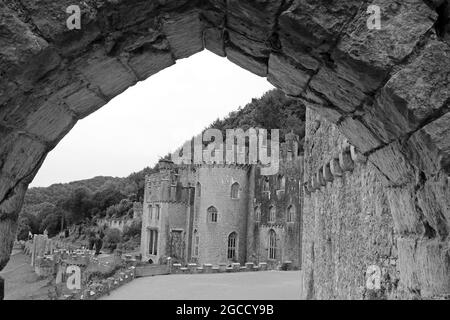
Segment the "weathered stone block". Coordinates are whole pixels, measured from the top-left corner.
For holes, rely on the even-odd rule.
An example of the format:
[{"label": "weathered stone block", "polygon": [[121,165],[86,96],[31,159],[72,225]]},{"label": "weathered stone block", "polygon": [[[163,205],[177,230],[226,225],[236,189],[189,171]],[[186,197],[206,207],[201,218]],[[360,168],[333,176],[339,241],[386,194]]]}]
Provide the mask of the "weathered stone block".
[{"label": "weathered stone block", "polygon": [[241,34],[231,30],[227,30],[228,38],[231,43],[246,53],[252,56],[259,58],[268,58],[270,53],[270,49],[265,41],[260,41],[248,38]]},{"label": "weathered stone block", "polygon": [[81,88],[80,90],[70,95],[65,98],[65,102],[69,108],[71,110],[77,115],[79,119],[81,119],[105,105],[108,102],[106,101],[95,93],[87,88]]},{"label": "weathered stone block", "polygon": [[123,92],[129,87],[137,82],[137,79],[118,59],[105,56],[103,50],[99,50],[93,56],[88,59],[88,61],[79,66],[79,70],[92,85],[98,87],[105,96],[112,98]]},{"label": "weathered stone block", "polygon": [[300,99],[306,107],[312,110],[317,113],[322,117],[333,123],[337,123],[342,117],[342,111],[338,109],[331,106],[330,103],[321,98],[311,91],[312,90],[308,87],[303,93]]},{"label": "weathered stone block", "polygon": [[388,185],[402,185],[415,180],[415,171],[401,150],[401,146],[398,142],[394,142],[376,151],[369,156],[369,160],[378,168],[387,180],[382,181]]},{"label": "weathered stone block", "polygon": [[262,1],[254,0],[243,1],[237,0],[229,0],[227,3],[227,27],[240,33],[252,39],[265,41],[270,38],[275,27],[279,9],[283,2],[280,0],[267,1],[267,0]]},{"label": "weathered stone block", "polygon": [[417,198],[417,202],[421,209],[427,220],[440,238],[443,239],[447,238],[450,233],[450,178],[446,173],[441,173],[437,176],[428,178],[423,187],[418,189],[416,194]]},{"label": "weathered stone block", "polygon": [[212,28],[206,28],[204,31],[204,40],[205,48],[210,51],[222,57],[225,57],[226,55],[224,43],[224,31],[220,29]]},{"label": "weathered stone block", "polygon": [[[390,135],[386,138],[393,139],[400,135],[411,131],[417,128],[426,119],[444,107],[450,97],[450,83],[447,70],[450,63],[450,48],[445,44],[438,42],[432,42],[425,47],[422,54],[409,65],[397,73],[390,79],[382,90],[381,95],[378,102],[386,113],[386,117],[391,117],[394,124],[393,126],[399,127],[404,130],[390,130],[396,135]],[[382,127],[379,131],[383,131]]]},{"label": "weathered stone block", "polygon": [[[15,12],[11,10],[2,2],[0,5],[0,32],[2,36],[0,40],[0,68],[2,71],[2,78],[9,76],[13,78],[20,76],[27,86],[44,75],[49,71],[54,69],[60,62],[57,54],[50,47],[47,41],[33,33],[30,29],[28,25],[20,20]],[[21,82],[21,87],[25,84]]]},{"label": "weathered stone block", "polygon": [[407,142],[409,156],[416,165],[430,175],[434,174],[441,170],[443,170],[450,174],[450,112],[445,114],[445,115],[430,123],[413,134]]},{"label": "weathered stone block", "polygon": [[281,55],[272,53],[269,59],[268,69],[269,73],[267,78],[270,83],[277,87],[282,89],[286,93],[293,96],[298,96],[302,93],[306,86],[311,76],[306,70],[302,69],[289,59]]},{"label": "weathered stone block", "polygon": [[153,75],[166,68],[175,64],[175,62],[172,57],[171,53],[167,51],[161,51],[151,50],[138,55],[133,55],[130,59],[128,63],[140,80],[144,80]]},{"label": "weathered stone block", "polygon": [[199,11],[193,10],[182,14],[172,16],[165,21],[163,27],[163,31],[169,42],[173,54],[176,59],[186,58],[203,50],[204,49],[203,40],[203,25],[200,19]]},{"label": "weathered stone block", "polygon": [[411,185],[406,187],[394,188],[386,188],[386,194],[389,202],[392,215],[396,232],[400,234],[411,234],[424,235],[427,231],[424,225],[424,222],[420,213],[416,210],[414,189]]},{"label": "weathered stone block", "polygon": [[321,93],[335,106],[345,112],[352,112],[362,104],[363,100],[367,98],[363,92],[348,81],[339,77],[335,72],[327,67],[322,67],[318,73],[312,78],[310,85],[314,90]]},{"label": "weathered stone block", "polygon": [[15,133],[9,133],[2,141],[0,148],[2,152],[2,170],[0,174],[0,198],[3,198],[8,191],[15,185],[15,181],[18,181],[31,174],[39,163],[42,161],[46,151],[46,147],[43,143],[34,140],[26,136]]},{"label": "weathered stone block", "polygon": [[226,50],[227,57],[230,61],[243,68],[257,75],[262,77],[266,77],[268,72],[267,59],[259,59],[251,56],[235,48],[227,47]]},{"label": "weathered stone block", "polygon": [[324,0],[317,1],[299,0],[294,0],[288,10],[284,11],[279,18],[280,32],[280,39],[283,47],[292,47],[291,51],[301,51],[301,48],[305,46],[314,48],[321,51],[328,51],[334,39],[338,37],[346,23],[355,15],[361,4],[360,1],[352,0],[335,2],[331,7],[328,1]]},{"label": "weathered stone block", "polygon": [[28,132],[38,136],[48,142],[55,143],[59,141],[75,124],[77,119],[73,117],[66,106],[65,107],[61,101],[51,99],[45,103],[35,112],[28,116],[26,125],[24,129]]},{"label": "weathered stone block", "polygon": [[355,18],[348,26],[333,55],[337,65],[338,74],[366,92],[374,91],[381,84],[390,68],[410,55],[419,42],[422,35],[432,28],[437,16],[422,0],[412,0],[395,3],[389,0],[375,0],[371,4],[380,6],[382,18],[380,30],[372,30],[367,27],[368,16],[366,12],[368,6],[363,5]]},{"label": "weathered stone block", "polygon": [[439,241],[436,239],[430,240],[426,239],[406,238],[401,237],[397,239],[397,244],[399,251],[399,261],[398,265],[400,272],[400,279],[403,284],[411,290],[419,291],[422,297],[432,297],[450,293],[450,254],[448,250],[448,243]]},{"label": "weathered stone block", "polygon": [[349,140],[352,144],[356,146],[364,153],[381,146],[381,142],[361,121],[348,116],[345,120],[341,121],[338,126],[340,130]]}]

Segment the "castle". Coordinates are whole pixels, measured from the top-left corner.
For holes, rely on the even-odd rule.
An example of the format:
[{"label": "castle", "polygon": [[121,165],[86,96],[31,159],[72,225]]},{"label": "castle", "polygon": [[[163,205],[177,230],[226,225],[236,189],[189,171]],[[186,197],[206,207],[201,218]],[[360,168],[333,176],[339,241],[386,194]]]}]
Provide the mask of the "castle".
[{"label": "castle", "polygon": [[146,176],[142,221],[141,251],[143,260],[153,263],[165,263],[169,256],[174,262],[185,263],[195,262],[201,264],[209,263],[214,264],[238,262],[242,264],[246,262],[265,262],[274,267],[286,262],[297,268],[301,266],[301,242],[302,197],[303,156],[299,151],[298,137],[293,134],[288,134],[284,143],[280,144],[279,168],[278,173],[270,176],[261,175],[261,164],[226,164],[210,163],[178,165],[169,160],[160,160],[158,172]]}]

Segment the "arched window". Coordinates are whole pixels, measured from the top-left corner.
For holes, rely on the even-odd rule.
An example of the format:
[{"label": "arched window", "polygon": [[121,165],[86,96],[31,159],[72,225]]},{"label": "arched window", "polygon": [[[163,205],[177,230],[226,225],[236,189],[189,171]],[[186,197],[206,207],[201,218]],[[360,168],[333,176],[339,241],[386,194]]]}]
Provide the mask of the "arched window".
[{"label": "arched window", "polygon": [[156,211],[155,218],[157,221],[160,219],[160,205],[156,205],[155,208]]},{"label": "arched window", "polygon": [[269,222],[275,222],[276,218],[276,207],[272,205],[271,207],[270,205],[269,212]]},{"label": "arched window", "polygon": [[286,215],[287,213],[286,221],[289,222],[294,222],[295,216],[295,207],[293,205],[289,205],[287,209]]},{"label": "arched window", "polygon": [[278,185],[278,190],[280,190],[284,191],[285,189],[285,177],[283,175],[279,175],[277,179]]},{"label": "arched window", "polygon": [[153,213],[153,209],[152,205],[150,205],[148,206],[149,214],[148,216],[150,221],[152,220]]},{"label": "arched window", "polygon": [[194,257],[198,257],[199,253],[199,235],[197,230],[195,230],[194,233],[194,246],[193,255]]},{"label": "arched window", "polygon": [[237,234],[236,232],[232,232],[229,236],[228,238],[228,242],[227,259],[235,261],[236,259],[236,254],[237,238]]},{"label": "arched window", "polygon": [[201,184],[198,182],[196,186],[196,193],[197,197],[201,197]]},{"label": "arched window", "polygon": [[238,199],[239,197],[239,190],[240,186],[239,183],[236,182],[232,184],[231,189],[231,198],[234,199]]},{"label": "arched window", "polygon": [[207,209],[208,217],[209,221],[212,222],[217,222],[218,218],[218,213],[217,209],[213,206],[212,206]]},{"label": "arched window", "polygon": [[259,222],[261,219],[261,210],[259,206],[257,206],[256,208],[255,206],[254,213],[254,218],[256,222]]},{"label": "arched window", "polygon": [[155,229],[150,229],[148,230],[149,242],[149,254],[152,255],[157,255],[158,241],[158,231]]},{"label": "arched window", "polygon": [[268,258],[271,259],[276,259],[277,243],[276,234],[274,230],[272,228],[269,232],[269,233]]},{"label": "arched window", "polygon": [[268,179],[268,177],[264,177],[263,180],[263,191],[270,191],[269,177]]}]

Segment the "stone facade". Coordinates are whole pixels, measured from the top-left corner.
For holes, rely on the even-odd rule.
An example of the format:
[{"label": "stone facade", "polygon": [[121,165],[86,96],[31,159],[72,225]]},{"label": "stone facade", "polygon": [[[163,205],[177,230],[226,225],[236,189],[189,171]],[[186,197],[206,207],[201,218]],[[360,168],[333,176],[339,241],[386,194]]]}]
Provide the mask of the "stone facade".
[{"label": "stone facade", "polygon": [[[303,156],[289,152],[289,158],[286,151],[281,157],[279,174],[267,177],[268,185],[264,184],[266,176],[261,176],[259,165],[212,164],[176,166],[170,161],[161,161],[159,172],[147,176],[143,208],[143,217],[141,251],[143,258],[152,262],[165,263],[168,256],[174,261],[183,263],[214,264],[239,262],[242,266],[247,262],[268,262],[274,267],[290,260],[293,267],[300,267],[300,226],[302,210],[301,182]],[[276,235],[272,250],[274,254],[270,256],[270,242],[269,235],[273,231]],[[275,207],[277,211],[273,220],[269,219],[270,207]],[[296,138],[292,136],[291,144],[299,145]],[[282,144],[282,152],[287,150],[287,144]],[[278,184],[281,180],[286,181],[282,186]],[[257,209],[262,213],[255,217]],[[156,252],[153,246],[156,240]],[[157,234],[157,240],[152,238]]]}]

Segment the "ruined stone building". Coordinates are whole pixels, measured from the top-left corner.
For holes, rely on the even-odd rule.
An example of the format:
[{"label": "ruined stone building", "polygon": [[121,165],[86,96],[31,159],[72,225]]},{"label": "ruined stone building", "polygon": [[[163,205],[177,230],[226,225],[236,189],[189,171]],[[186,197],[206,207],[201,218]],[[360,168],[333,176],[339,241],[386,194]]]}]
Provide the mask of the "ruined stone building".
[{"label": "ruined stone building", "polygon": [[170,257],[178,262],[218,263],[247,262],[267,262],[273,266],[290,260],[293,266],[300,267],[300,228],[302,209],[301,183],[303,156],[298,153],[298,142],[296,136],[290,134],[290,140],[280,146],[280,168],[278,174],[271,176],[262,176],[259,165],[217,164],[206,164],[177,166],[172,161],[160,160],[158,172],[147,176],[144,196],[141,247],[143,259],[155,263],[164,263],[166,258]]}]

